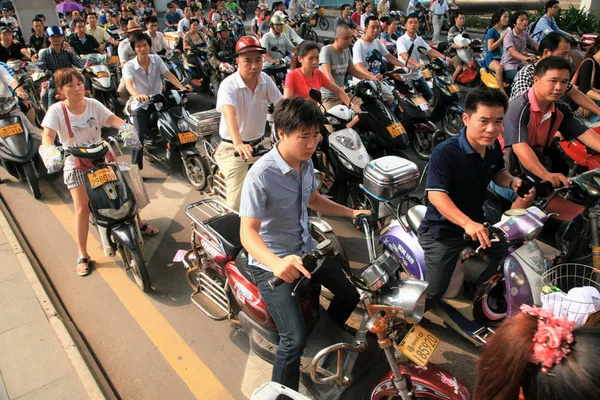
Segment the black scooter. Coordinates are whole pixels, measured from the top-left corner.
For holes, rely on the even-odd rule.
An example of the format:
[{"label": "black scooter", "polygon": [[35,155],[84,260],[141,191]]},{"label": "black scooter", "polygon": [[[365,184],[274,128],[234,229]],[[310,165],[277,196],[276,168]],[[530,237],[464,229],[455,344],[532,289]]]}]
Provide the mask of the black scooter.
[{"label": "black scooter", "polygon": [[125,268],[131,271],[137,285],[145,292],[151,291],[149,274],[142,253],[141,248],[143,241],[137,217],[137,206],[134,197],[117,164],[106,162],[106,156],[110,149],[109,144],[105,141],[85,147],[70,147],[65,151],[65,155],[70,155],[92,161],[94,166],[86,173],[84,181],[89,200],[89,207],[93,222],[97,227],[105,255],[112,257],[118,252],[123,261]]},{"label": "black scooter", "polygon": [[210,74],[211,68],[208,62],[207,45],[205,42],[195,45],[190,49],[190,53],[184,58],[183,71],[188,83],[191,85],[195,93],[202,93],[200,92],[209,93],[210,91]]},{"label": "black scooter", "polygon": [[150,115],[150,121],[152,142],[144,146],[144,155],[152,162],[157,162],[162,165],[170,172],[182,171],[189,184],[194,190],[201,191],[206,185],[206,165],[203,161],[199,151],[196,147],[196,143],[199,139],[196,133],[191,130],[189,124],[189,114],[184,107],[187,102],[187,91],[177,90],[172,90],[150,96],[149,103],[154,104],[156,111]]},{"label": "black scooter", "polygon": [[[441,121],[442,127],[450,136],[454,136],[458,135],[464,126],[462,119],[464,109],[459,105],[462,99],[462,95],[459,87],[452,82],[452,78],[445,61],[437,58],[432,60],[429,56],[426,47],[419,47],[418,51],[429,59],[429,63],[426,68],[431,72],[432,76],[428,83],[432,82],[433,97],[430,104],[432,110],[431,121],[437,123]],[[437,47],[438,51],[445,54],[450,48],[449,42],[440,42]]]},{"label": "black scooter", "polygon": [[[34,198],[41,199],[41,193],[38,181],[38,169],[41,165],[41,159],[38,154],[38,150],[39,144],[32,135],[27,126],[20,116],[10,115],[10,112],[18,105],[18,101],[16,97],[0,97],[0,162],[6,171],[21,182],[27,181]],[[26,79],[23,75],[19,80],[20,87]]]},{"label": "black scooter", "polygon": [[280,53],[282,57],[280,61],[276,64],[272,64],[263,68],[263,72],[270,76],[274,77],[275,82],[281,93],[283,93],[285,78],[287,74],[290,67],[291,58],[283,52],[279,50],[276,46],[271,47],[271,51]]}]

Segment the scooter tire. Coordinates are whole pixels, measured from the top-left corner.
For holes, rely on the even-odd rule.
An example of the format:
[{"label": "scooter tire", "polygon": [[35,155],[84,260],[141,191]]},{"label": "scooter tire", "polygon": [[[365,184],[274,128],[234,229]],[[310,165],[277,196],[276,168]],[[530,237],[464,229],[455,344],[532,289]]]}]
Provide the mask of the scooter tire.
[{"label": "scooter tire", "polygon": [[308,32],[307,39],[316,43],[318,43],[319,40],[317,35],[315,31],[313,30],[311,30]]},{"label": "scooter tire", "polygon": [[432,143],[431,139],[425,138],[423,143],[419,142],[416,137],[417,133],[416,132],[411,141],[412,146],[418,158],[422,160],[427,161],[431,158],[432,150]]},{"label": "scooter tire", "polygon": [[197,191],[201,191],[205,189],[208,183],[208,177],[210,174],[210,170],[207,162],[201,155],[191,155],[189,156],[183,156],[183,173],[190,186]]},{"label": "scooter tire", "polygon": [[442,127],[447,134],[452,137],[459,135],[464,126],[464,122],[462,120],[462,115],[458,114],[454,112],[450,112],[445,114],[442,120]]},{"label": "scooter tire", "polygon": [[318,25],[320,29],[324,31],[328,31],[329,29],[329,21],[325,18],[319,18],[319,20]]},{"label": "scooter tire", "polygon": [[30,189],[35,199],[41,199],[41,192],[39,186],[38,178],[34,170],[33,161],[31,161],[22,165],[23,169],[25,175]]},{"label": "scooter tire", "polygon": [[133,250],[126,246],[121,246],[118,252],[125,266],[125,268],[130,270],[137,285],[143,292],[150,292],[152,288],[151,287],[149,274],[145,263],[143,259],[140,247],[137,247]]}]

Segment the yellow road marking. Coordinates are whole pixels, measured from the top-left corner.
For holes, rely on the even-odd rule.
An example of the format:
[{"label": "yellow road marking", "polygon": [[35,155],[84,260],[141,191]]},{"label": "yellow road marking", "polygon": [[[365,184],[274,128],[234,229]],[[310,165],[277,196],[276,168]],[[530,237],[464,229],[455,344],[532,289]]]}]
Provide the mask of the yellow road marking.
[{"label": "yellow road marking", "polygon": [[[122,267],[116,263],[113,258],[106,257],[98,240],[88,233],[88,252],[97,267],[97,271],[107,283],[128,311],[171,366],[198,399],[233,399],[233,397],[195,353],[154,306],[146,295],[136,286]],[[75,242],[76,238],[74,230],[74,214],[71,210],[48,185],[44,191],[44,200],[50,210]]]}]

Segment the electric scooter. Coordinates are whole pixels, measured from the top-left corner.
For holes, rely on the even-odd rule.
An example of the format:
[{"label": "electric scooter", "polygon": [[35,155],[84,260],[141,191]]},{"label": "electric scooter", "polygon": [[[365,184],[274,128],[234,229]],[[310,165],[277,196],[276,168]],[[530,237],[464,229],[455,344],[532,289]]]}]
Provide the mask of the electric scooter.
[{"label": "electric scooter", "polygon": [[[364,227],[371,261],[357,277],[351,276],[353,281],[361,290],[361,300],[365,308],[360,327],[354,336],[333,323],[319,307],[320,286],[316,280],[298,279],[291,294],[299,298],[308,334],[307,343],[301,363],[301,380],[315,399],[339,400],[353,388],[353,383],[360,380],[378,358],[375,351],[378,346],[383,352],[390,369],[371,390],[368,398],[380,400],[395,397],[405,400],[422,398],[439,399],[469,399],[468,390],[449,372],[428,362],[440,340],[417,325],[422,318],[427,282],[411,279],[399,279],[399,266],[387,252],[375,259],[372,223],[366,215],[360,215],[356,222]],[[183,259],[188,282],[193,290],[192,301],[204,314],[215,320],[230,320],[248,334],[251,349],[260,357],[270,363],[274,361],[279,341],[277,328],[250,274],[247,253],[242,247],[239,236],[240,216],[225,205],[215,200],[207,199],[188,205],[186,215],[192,220],[193,228],[191,240],[192,249],[187,252]],[[335,257],[331,243],[326,239],[313,251],[302,256],[303,265],[315,275],[327,257]],[[395,355],[394,346],[415,362],[400,362]],[[268,282],[273,288],[285,282],[275,277]],[[414,325],[403,340],[407,322]]]},{"label": "electric scooter", "polygon": [[106,106],[115,115],[121,108],[118,103],[116,93],[116,75],[114,78],[106,62],[106,56],[102,54],[94,53],[81,56],[82,60],[89,62],[91,64],[88,68],[96,74],[91,77],[91,85],[92,97],[96,99]]},{"label": "electric scooter", "polygon": [[[479,287],[472,302],[467,300],[446,298],[431,310],[438,315],[451,327],[464,337],[477,346],[484,345],[494,332],[493,328],[508,316],[518,313],[521,304],[540,305],[541,275],[551,264],[543,255],[538,245],[534,240],[540,233],[551,214],[545,211],[546,202],[539,207],[533,206],[525,210],[508,210],[501,221],[489,227],[491,242],[506,242],[511,244],[511,249],[503,265],[503,269]],[[420,203],[420,199],[408,196],[393,188],[402,185],[407,170],[413,170],[417,166],[411,166],[409,161],[396,157],[386,157],[370,162],[365,171],[364,191],[373,198],[391,205],[394,199],[401,199],[396,208],[396,218],[380,233],[380,244],[398,259],[404,271],[411,276],[423,280],[427,280],[424,253],[419,243],[417,231],[426,212],[426,206],[420,204],[410,207],[406,206],[412,202]],[[482,250],[480,246],[475,251],[467,245],[460,255],[450,286],[455,293],[447,293],[445,297],[457,296],[462,286],[465,268],[485,268],[480,257],[474,257],[465,263],[473,255],[479,255]],[[402,215],[400,211],[408,207],[406,214]],[[418,185],[412,185],[413,191]]]}]

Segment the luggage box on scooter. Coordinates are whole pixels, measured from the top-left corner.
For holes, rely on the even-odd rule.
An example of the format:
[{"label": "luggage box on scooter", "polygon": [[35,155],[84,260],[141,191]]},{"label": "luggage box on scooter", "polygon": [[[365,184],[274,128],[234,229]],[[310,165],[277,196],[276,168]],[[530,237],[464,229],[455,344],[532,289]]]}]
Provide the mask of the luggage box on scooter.
[{"label": "luggage box on scooter", "polygon": [[367,192],[379,200],[385,201],[394,199],[412,192],[417,189],[420,175],[419,170],[416,164],[406,159],[395,156],[385,156],[369,162],[364,170],[363,185]]},{"label": "luggage box on scooter", "polygon": [[213,110],[209,110],[192,114],[189,118],[189,123],[191,130],[195,133],[200,137],[207,136],[214,134],[218,134],[221,115],[220,111]]}]

